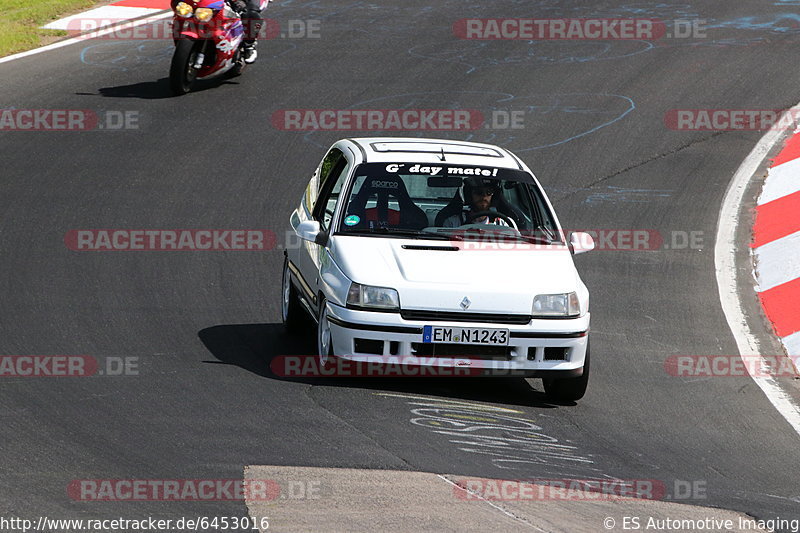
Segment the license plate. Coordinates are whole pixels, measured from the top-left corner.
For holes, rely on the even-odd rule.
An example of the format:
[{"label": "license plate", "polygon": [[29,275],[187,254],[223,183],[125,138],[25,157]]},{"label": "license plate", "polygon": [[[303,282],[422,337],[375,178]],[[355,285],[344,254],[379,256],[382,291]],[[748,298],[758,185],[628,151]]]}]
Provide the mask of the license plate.
[{"label": "license plate", "polygon": [[473,344],[484,345],[492,345],[505,346],[509,344],[509,330],[503,329],[470,328],[454,327],[424,326],[423,331],[423,343]]}]

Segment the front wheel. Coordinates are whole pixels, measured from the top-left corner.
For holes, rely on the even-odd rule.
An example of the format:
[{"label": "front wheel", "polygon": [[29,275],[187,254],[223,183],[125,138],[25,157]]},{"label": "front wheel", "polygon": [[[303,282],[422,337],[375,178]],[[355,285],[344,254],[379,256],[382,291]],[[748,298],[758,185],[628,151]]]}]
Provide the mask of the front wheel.
[{"label": "front wheel", "polygon": [[298,334],[302,332],[304,324],[303,321],[303,311],[295,288],[291,281],[291,277],[288,258],[286,258],[284,264],[282,282],[282,320],[287,330],[291,334]]},{"label": "front wheel", "polygon": [[170,68],[170,86],[173,94],[177,96],[186,94],[190,89],[197,76],[197,70],[193,67],[196,61],[199,47],[203,42],[190,39],[181,36],[177,41]]},{"label": "front wheel", "polygon": [[318,317],[318,326],[317,339],[319,363],[322,368],[328,368],[332,363],[334,355],[333,345],[327,306],[325,299],[321,297],[320,307]]},{"label": "front wheel", "polygon": [[545,393],[552,398],[559,401],[576,401],[581,399],[585,394],[588,384],[590,365],[590,352],[588,340],[586,350],[582,376],[575,378],[553,379],[543,379]]},{"label": "front wheel", "polygon": [[227,72],[227,77],[228,79],[237,77],[241,75],[246,65],[243,58],[241,47],[236,52],[234,59],[234,64],[232,68]]}]

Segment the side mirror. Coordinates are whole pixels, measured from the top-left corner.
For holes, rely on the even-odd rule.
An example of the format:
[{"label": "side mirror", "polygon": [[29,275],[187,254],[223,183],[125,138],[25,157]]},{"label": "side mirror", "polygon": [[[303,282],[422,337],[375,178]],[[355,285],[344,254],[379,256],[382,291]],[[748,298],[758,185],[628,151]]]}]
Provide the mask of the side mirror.
[{"label": "side mirror", "polygon": [[327,244],[327,233],[321,231],[319,222],[315,220],[307,220],[302,222],[295,228],[295,232],[301,239],[323,245]]},{"label": "side mirror", "polygon": [[589,233],[583,232],[571,232],[569,238],[570,247],[575,255],[587,252],[593,250],[595,247],[595,242],[593,238]]}]

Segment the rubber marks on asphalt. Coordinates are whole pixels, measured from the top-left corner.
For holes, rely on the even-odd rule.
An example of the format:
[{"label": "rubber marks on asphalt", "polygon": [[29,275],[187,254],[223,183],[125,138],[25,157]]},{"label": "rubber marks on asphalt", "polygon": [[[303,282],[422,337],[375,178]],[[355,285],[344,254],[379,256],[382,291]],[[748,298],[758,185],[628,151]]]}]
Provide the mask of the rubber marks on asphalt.
[{"label": "rubber marks on asphalt", "polygon": [[753,231],[754,235],[753,250],[755,261],[755,272],[758,285],[759,298],[766,314],[790,355],[800,355],[800,134],[795,133],[775,159],[767,177],[761,195],[758,200]]}]

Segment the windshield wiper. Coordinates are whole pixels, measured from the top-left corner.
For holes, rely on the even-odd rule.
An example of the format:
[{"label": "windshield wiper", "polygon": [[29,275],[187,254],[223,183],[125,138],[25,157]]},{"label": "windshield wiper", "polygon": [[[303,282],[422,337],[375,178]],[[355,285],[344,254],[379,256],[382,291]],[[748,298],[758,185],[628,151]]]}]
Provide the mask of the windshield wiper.
[{"label": "windshield wiper", "polygon": [[487,228],[470,227],[454,235],[459,240],[469,240],[469,234],[472,233],[483,236],[484,235],[491,236],[491,238],[506,239],[511,239],[533,244],[542,244],[546,245],[555,244],[555,240],[542,235],[512,232],[505,230],[498,230],[497,227],[491,229]]},{"label": "windshield wiper", "polygon": [[547,245],[556,244],[559,242],[554,240],[543,237],[537,236],[523,235],[522,238],[527,242],[538,244],[542,244]]},{"label": "windshield wiper", "polygon": [[548,228],[540,224],[539,223],[536,227],[536,231],[540,231],[544,233],[551,242],[560,242],[555,233]]}]

